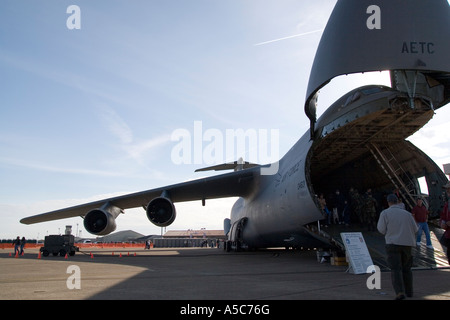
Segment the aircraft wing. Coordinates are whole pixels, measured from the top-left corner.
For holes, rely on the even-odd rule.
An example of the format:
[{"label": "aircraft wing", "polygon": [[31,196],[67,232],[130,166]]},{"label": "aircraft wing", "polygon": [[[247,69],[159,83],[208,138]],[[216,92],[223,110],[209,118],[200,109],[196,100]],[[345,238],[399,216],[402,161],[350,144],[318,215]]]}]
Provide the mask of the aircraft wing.
[{"label": "aircraft wing", "polygon": [[24,224],[31,224],[80,216],[83,217],[89,212],[107,205],[113,206],[122,209],[126,209],[138,207],[142,207],[146,208],[150,201],[161,196],[167,197],[173,202],[178,202],[218,198],[233,197],[237,196],[244,197],[250,194],[253,188],[255,181],[260,174],[260,167],[256,167],[239,171],[195,180],[149,190],[106,199],[49,212],[24,218],[19,221]]}]

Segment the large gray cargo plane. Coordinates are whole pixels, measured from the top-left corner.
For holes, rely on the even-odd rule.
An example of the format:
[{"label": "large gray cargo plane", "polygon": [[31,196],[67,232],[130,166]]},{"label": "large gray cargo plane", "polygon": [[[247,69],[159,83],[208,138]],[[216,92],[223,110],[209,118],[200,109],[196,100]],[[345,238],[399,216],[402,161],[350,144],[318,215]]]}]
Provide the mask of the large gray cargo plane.
[{"label": "large gray cargo plane", "polygon": [[[24,218],[21,223],[30,224],[78,216],[83,217],[86,230],[97,235],[105,235],[115,230],[115,220],[126,208],[143,207],[149,220],[157,226],[168,226],[174,221],[176,214],[174,202],[201,200],[204,204],[207,199],[227,197],[239,197],[232,209],[230,219],[225,219],[225,230],[228,234],[229,243],[235,246],[261,247],[280,246],[318,246],[317,240],[310,236],[305,226],[323,218],[317,199],[317,193],[328,194],[338,188],[344,192],[352,187],[364,192],[368,188],[381,193],[398,190],[407,205],[411,206],[420,192],[418,178],[425,177],[428,185],[430,212],[436,214],[440,207],[442,187],[448,180],[441,170],[428,156],[405,139],[424,126],[434,116],[434,111],[450,102],[450,10],[447,0],[338,0],[322,36],[312,68],[305,101],[305,112],[311,123],[310,129],[276,164],[258,165],[240,162],[208,168],[213,170],[236,168],[233,172],[80,205]],[[316,119],[316,104],[320,89],[337,76],[346,74],[390,70],[391,87],[372,85],[358,88],[344,95]]]}]

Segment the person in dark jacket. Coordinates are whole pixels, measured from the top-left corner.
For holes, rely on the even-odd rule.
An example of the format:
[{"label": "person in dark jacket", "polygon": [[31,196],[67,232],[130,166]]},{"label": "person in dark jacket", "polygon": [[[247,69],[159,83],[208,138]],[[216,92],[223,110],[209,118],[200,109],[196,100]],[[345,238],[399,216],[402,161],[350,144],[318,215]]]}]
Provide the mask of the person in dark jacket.
[{"label": "person in dark jacket", "polygon": [[26,243],[26,241],[25,237],[22,237],[21,241],[20,239],[20,251],[19,255],[23,255],[24,253],[24,247]]},{"label": "person in dark jacket", "polygon": [[13,246],[14,244],[14,255],[17,256],[19,254],[20,250],[20,245],[21,243],[20,238],[18,235],[15,241],[14,239]]}]

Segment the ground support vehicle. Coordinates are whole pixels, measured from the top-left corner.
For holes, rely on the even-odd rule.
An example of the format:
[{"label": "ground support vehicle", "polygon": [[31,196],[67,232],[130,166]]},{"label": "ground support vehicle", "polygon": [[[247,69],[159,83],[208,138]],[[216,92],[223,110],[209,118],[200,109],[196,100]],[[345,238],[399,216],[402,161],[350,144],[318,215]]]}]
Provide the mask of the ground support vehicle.
[{"label": "ground support vehicle", "polygon": [[44,246],[40,248],[40,251],[44,257],[48,257],[51,252],[55,256],[59,255],[64,257],[67,254],[71,256],[75,255],[75,252],[79,251],[78,247],[74,245],[75,240],[73,235],[50,235],[45,237]]}]

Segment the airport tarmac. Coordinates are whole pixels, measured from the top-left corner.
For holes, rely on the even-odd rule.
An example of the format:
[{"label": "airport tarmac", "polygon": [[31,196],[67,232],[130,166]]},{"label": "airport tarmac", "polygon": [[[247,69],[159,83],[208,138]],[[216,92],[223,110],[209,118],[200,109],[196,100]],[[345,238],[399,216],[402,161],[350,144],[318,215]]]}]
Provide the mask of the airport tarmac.
[{"label": "airport tarmac", "polygon": [[[250,252],[226,253],[222,249],[206,248],[162,248],[149,250],[139,249],[123,249],[114,251],[102,249],[87,250],[69,258],[51,256],[38,258],[38,249],[26,250],[25,255],[17,258],[9,256],[11,249],[0,250],[0,299],[13,300],[43,300],[64,299],[75,300],[98,299],[119,299],[134,300],[138,299],[159,300],[357,300],[393,300],[395,295],[392,288],[389,271],[380,272],[380,289],[371,289],[367,287],[368,274],[358,275],[347,273],[347,266],[334,266],[327,263],[318,263],[315,251],[289,251],[278,249]],[[426,270],[414,270],[414,300],[450,300],[450,269]]]}]

